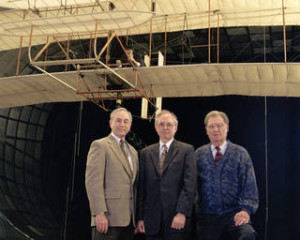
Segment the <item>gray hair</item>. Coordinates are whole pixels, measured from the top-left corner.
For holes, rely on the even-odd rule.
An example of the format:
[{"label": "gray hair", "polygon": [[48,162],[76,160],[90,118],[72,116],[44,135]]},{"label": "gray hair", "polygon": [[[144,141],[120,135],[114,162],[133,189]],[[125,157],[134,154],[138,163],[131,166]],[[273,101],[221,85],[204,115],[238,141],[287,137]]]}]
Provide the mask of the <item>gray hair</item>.
[{"label": "gray hair", "polygon": [[214,117],[220,117],[224,120],[225,124],[229,125],[229,119],[227,115],[225,115],[227,114],[221,111],[213,110],[215,111],[212,111],[206,114],[208,115],[205,116],[204,123],[206,127],[209,119],[209,118]]},{"label": "gray hair", "polygon": [[173,117],[174,121],[174,123],[177,127],[178,126],[178,122],[177,117],[174,113],[168,110],[163,110],[159,111],[156,115],[155,120],[155,124],[158,124],[159,118],[163,115],[169,114]]},{"label": "gray hair", "polygon": [[120,107],[121,108],[117,108],[111,112],[110,117],[110,121],[111,119],[112,121],[117,113],[122,111],[126,112],[129,116],[129,119],[131,123],[132,121],[132,116],[131,112],[129,112],[126,108]]}]

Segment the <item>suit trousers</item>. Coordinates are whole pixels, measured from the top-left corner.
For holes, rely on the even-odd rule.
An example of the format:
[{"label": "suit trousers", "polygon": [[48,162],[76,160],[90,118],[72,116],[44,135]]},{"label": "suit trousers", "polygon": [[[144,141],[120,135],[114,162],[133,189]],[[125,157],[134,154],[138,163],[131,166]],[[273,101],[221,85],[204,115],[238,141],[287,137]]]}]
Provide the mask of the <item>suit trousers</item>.
[{"label": "suit trousers", "polygon": [[134,228],[132,224],[132,222],[129,226],[125,227],[110,227],[108,228],[108,232],[105,234],[101,233],[97,231],[96,227],[92,227],[92,240],[132,240],[134,237]]},{"label": "suit trousers", "polygon": [[[184,230],[185,231],[179,231],[174,229],[170,229],[169,225],[168,228],[165,223],[164,224],[162,219],[162,221],[163,225],[162,225],[158,234],[152,235],[145,234],[145,239],[148,240],[189,240],[190,238],[190,233],[189,228]],[[189,227],[189,218],[187,218],[186,221],[186,226],[188,225]]]},{"label": "suit trousers", "polygon": [[185,232],[169,232],[165,231],[164,233],[160,233],[156,235],[146,235],[145,238],[147,240],[188,240],[189,238],[189,233]]},{"label": "suit trousers", "polygon": [[254,229],[250,223],[244,224],[240,226],[235,226],[234,221],[234,216],[236,212],[228,213],[221,215],[202,215],[198,216],[197,221],[197,228],[198,240],[255,240],[256,233]]}]

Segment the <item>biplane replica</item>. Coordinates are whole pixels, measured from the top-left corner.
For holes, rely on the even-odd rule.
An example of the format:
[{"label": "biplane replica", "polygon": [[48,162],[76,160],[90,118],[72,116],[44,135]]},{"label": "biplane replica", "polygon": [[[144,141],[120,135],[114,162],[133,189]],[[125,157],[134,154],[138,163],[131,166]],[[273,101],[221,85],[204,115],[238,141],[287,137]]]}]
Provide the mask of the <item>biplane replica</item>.
[{"label": "biplane replica", "polygon": [[[16,63],[16,75],[0,78],[0,107],[3,108],[49,102],[91,101],[106,110],[105,100],[136,98],[142,98],[142,116],[147,117],[147,105],[160,109],[162,97],[189,97],[227,95],[232,94],[254,96],[300,96],[300,65],[296,63],[288,63],[286,59],[286,44],[285,28],[290,25],[300,25],[300,1],[286,0],[233,1],[205,0],[99,0],[42,0],[2,0],[0,4],[1,9],[0,20],[0,52],[15,49],[20,49]],[[284,56],[281,63],[259,63],[223,64],[210,62],[212,43],[210,37],[210,28],[234,27],[237,26],[282,26]],[[188,29],[208,29],[208,55],[206,64],[166,65],[168,33],[183,30],[188,23]],[[140,34],[149,34],[149,48],[145,55],[143,66],[139,66],[120,38]],[[115,39],[127,58],[127,66],[109,62],[110,44]],[[77,39],[87,39],[90,43],[84,58],[74,58],[70,53],[71,46]],[[27,62],[40,73],[39,74],[19,75],[21,53],[26,47],[28,52]],[[164,50],[158,53],[152,53],[151,36],[155,33],[165,33],[165,43]],[[48,55],[48,51],[53,45],[57,45],[64,57],[56,61]],[[159,55],[158,66],[151,65],[153,54]],[[49,71],[50,66],[65,66],[63,71]],[[106,38],[106,43],[100,46],[97,42],[99,38]],[[214,45],[218,48],[220,43],[218,38]]]},{"label": "biplane replica", "polygon": [[[0,0],[0,116],[1,124],[0,135],[1,163],[0,200],[0,239],[66,239],[69,233],[77,239],[87,239],[78,233],[86,226],[90,229],[88,222],[84,220],[84,207],[89,207],[87,203],[77,198],[86,198],[83,188],[85,150],[88,143],[105,132],[98,117],[94,119],[88,115],[85,119],[94,120],[100,128],[91,127],[84,118],[81,124],[83,101],[89,101],[107,111],[117,100],[136,99],[131,108],[141,105],[140,109],[133,109],[145,119],[152,119],[156,109],[160,109],[165,98],[177,98],[230,95],[263,96],[295,97],[300,97],[300,26],[300,0],[106,0]],[[275,113],[285,121],[269,124],[268,113],[266,100],[263,107],[253,107],[261,116],[255,119],[253,114],[248,115],[252,126],[240,121],[242,131],[236,130],[252,148],[256,165],[261,182],[262,203],[259,223],[265,226],[258,229],[267,233],[272,225],[275,230],[276,224],[268,225],[269,217],[268,199],[277,199],[279,191],[283,197],[269,205],[279,218],[272,218],[280,227],[273,232],[283,239],[291,235],[298,221],[288,221],[285,226],[281,220],[296,215],[288,203],[298,201],[299,191],[294,187],[298,180],[299,163],[291,150],[298,147],[299,138],[294,127],[298,120],[295,116],[294,105],[290,105],[290,118],[285,116],[285,111]],[[259,40],[259,47],[255,48],[251,45],[250,53],[258,51],[261,56],[267,56],[267,50],[278,50],[276,62],[251,62],[224,61],[224,55],[231,56],[229,51],[222,52],[222,46],[232,44],[224,36],[229,35],[235,38],[240,32],[253,42],[252,37]],[[193,53],[201,52],[203,61],[179,62],[170,61],[175,44],[177,52],[182,47]],[[56,111],[61,106],[53,106],[53,116],[50,109],[53,102],[76,102],[76,115],[64,111],[68,105]],[[263,32],[272,29],[276,29],[275,47],[267,49],[263,44],[268,35]],[[179,40],[190,33],[199,33],[200,42],[184,46]],[[137,37],[143,36],[143,42],[137,42],[136,46],[142,46],[138,57],[130,42]],[[191,123],[189,133],[193,132],[198,142],[200,134]],[[243,49],[248,43],[227,49]],[[148,129],[141,127],[144,135],[151,135]],[[2,236],[10,230],[13,238]],[[245,117],[240,111],[236,111],[240,116],[236,121]],[[292,47],[296,49],[292,58],[290,52]],[[154,39],[159,36],[159,49]],[[87,125],[90,131],[80,131]],[[292,28],[297,29],[291,34],[287,34]],[[60,130],[69,125],[72,129]],[[250,36],[250,28],[256,33]],[[69,118],[78,116],[70,123]],[[285,141],[295,144],[286,146]],[[189,112],[192,107],[184,105]],[[77,220],[86,222],[77,225]],[[288,135],[281,136],[286,131]],[[268,164],[269,158],[273,164]],[[266,221],[261,220],[266,215]],[[79,189],[77,194],[74,187]]]}]

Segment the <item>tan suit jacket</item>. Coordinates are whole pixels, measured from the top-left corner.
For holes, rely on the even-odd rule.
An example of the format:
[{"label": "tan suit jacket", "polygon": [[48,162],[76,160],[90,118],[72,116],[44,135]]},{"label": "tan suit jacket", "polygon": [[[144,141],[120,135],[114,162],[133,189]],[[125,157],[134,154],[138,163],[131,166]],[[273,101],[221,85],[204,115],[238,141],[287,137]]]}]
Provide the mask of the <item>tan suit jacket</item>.
[{"label": "tan suit jacket", "polygon": [[127,143],[129,149],[132,157],[133,165],[133,172],[132,174],[126,159],[117,140],[111,135],[110,136],[94,141],[91,145],[88,155],[86,168],[85,183],[91,211],[91,225],[95,227],[95,215],[104,213],[108,219],[108,223],[110,227],[121,227],[128,226],[132,217],[133,222],[135,225],[135,211],[136,187],[138,168],[138,155],[136,150],[131,145]]}]

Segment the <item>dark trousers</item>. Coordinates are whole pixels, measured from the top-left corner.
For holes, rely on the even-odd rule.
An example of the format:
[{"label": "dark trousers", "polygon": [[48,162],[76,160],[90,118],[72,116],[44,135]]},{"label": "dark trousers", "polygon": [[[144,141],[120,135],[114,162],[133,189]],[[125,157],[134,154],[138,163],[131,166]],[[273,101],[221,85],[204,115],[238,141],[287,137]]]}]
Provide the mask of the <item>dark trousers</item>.
[{"label": "dark trousers", "polygon": [[145,235],[145,239],[148,240],[188,240],[189,238],[189,237],[188,233],[184,232],[169,232],[165,231],[164,233],[160,232],[159,234],[155,235]]},{"label": "dark trousers", "polygon": [[92,240],[132,240],[134,236],[134,228],[132,224],[128,225],[130,226],[124,227],[110,227],[108,228],[108,232],[105,234],[101,233],[97,231],[96,227],[92,227]]},{"label": "dark trousers", "polygon": [[170,228],[169,224],[167,224],[163,223],[159,232],[160,233],[158,233],[154,235],[145,234],[145,239],[148,240],[189,240],[190,238],[190,220],[188,217],[186,220],[186,225],[184,229],[185,230],[180,230],[180,231],[173,229]]},{"label": "dark trousers", "polygon": [[250,223],[244,224],[240,226],[235,226],[234,222],[234,218],[235,212],[233,213],[229,213],[218,216],[219,215],[202,215],[198,216],[197,221],[197,226],[198,240],[237,240],[255,240],[256,233],[254,229]]}]

